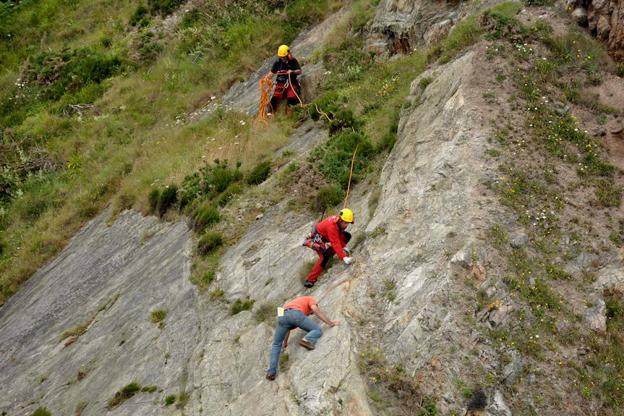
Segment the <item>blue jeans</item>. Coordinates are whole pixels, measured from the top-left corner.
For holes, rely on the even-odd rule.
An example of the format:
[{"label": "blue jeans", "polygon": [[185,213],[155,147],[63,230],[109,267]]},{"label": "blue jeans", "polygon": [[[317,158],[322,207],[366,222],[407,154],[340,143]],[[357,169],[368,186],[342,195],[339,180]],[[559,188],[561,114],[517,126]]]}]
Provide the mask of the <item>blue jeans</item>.
[{"label": "blue jeans", "polygon": [[314,345],[318,339],[322,336],[322,330],[313,320],[305,316],[301,311],[293,309],[289,309],[285,311],[284,316],[278,318],[278,323],[271,348],[270,365],[267,373],[272,374],[276,374],[278,369],[279,357],[281,352],[283,341],[289,331],[296,328],[300,328],[305,331],[308,332],[304,339]]}]

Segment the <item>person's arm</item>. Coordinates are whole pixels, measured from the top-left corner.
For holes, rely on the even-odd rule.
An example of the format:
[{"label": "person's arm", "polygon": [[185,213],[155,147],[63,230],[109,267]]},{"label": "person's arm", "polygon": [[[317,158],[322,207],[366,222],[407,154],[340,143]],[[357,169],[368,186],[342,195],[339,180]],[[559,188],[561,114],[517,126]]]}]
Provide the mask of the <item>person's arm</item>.
[{"label": "person's arm", "polygon": [[291,73],[296,75],[300,75],[302,74],[302,70],[297,60],[293,58],[294,62],[295,69],[294,70],[290,70]]},{"label": "person's arm", "polygon": [[328,319],[325,315],[316,304],[315,304],[311,306],[311,308],[314,314],[322,321],[331,327],[335,326],[340,324],[340,321],[336,320],[331,321],[333,320]]},{"label": "person's arm", "polygon": [[347,256],[344,250],[344,245],[338,229],[338,224],[333,224],[327,229],[328,238],[337,256],[342,260]]}]

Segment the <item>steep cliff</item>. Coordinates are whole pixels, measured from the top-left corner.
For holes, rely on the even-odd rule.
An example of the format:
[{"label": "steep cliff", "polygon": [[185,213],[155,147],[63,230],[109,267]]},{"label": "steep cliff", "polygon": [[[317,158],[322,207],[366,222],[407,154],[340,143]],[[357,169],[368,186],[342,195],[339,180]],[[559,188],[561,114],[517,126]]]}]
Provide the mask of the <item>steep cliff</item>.
[{"label": "steep cliff", "polygon": [[[221,223],[215,228],[245,230],[225,251],[206,291],[191,285],[193,234],[183,219],[167,223],[126,209],[114,220],[106,210],[84,227],[54,261],[40,269],[0,310],[0,383],[5,393],[0,400],[0,413],[28,415],[41,406],[55,414],[174,415],[463,415],[468,410],[489,416],[619,414],[622,390],[622,307],[624,219],[620,210],[623,183],[621,146],[623,121],[620,96],[608,90],[624,90],[623,81],[608,70],[613,62],[585,36],[567,29],[572,25],[551,8],[526,8],[517,3],[507,3],[462,21],[427,53],[428,68],[412,81],[400,111],[395,144],[379,166],[351,191],[349,206],[356,212],[352,245],[354,265],[334,262],[311,291],[302,287],[302,274],[316,255],[300,244],[318,217],[293,205],[296,182],[283,185],[291,162],[305,167],[316,144],[332,140],[320,121],[306,121],[293,130],[287,143],[276,155],[278,170],[251,192],[242,194],[222,210],[241,224]],[[342,324],[327,329],[313,352],[298,347],[301,331],[294,332],[274,383],[263,378],[275,323],[275,307],[300,294],[314,294],[325,313]],[[423,12],[413,3],[381,1],[369,29],[358,34],[379,45],[379,22],[396,20],[409,40],[421,37],[428,29],[413,27]],[[223,99],[240,110],[252,110],[259,69],[246,83],[236,84]],[[342,11],[317,28],[309,39],[327,42],[326,29],[338,24]],[[455,10],[452,5],[435,5],[444,18]],[[260,212],[247,228],[245,211]],[[318,49],[317,41],[308,41],[304,55]],[[410,22],[394,14],[410,15]]]}]

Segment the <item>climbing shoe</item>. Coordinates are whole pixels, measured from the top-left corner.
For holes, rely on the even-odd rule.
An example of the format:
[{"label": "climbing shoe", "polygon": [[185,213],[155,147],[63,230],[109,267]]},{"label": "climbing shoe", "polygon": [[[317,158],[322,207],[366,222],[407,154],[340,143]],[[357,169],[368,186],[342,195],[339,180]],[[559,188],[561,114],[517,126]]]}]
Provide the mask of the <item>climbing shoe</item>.
[{"label": "climbing shoe", "polygon": [[315,282],[310,281],[306,280],[304,283],[304,287],[308,288],[312,288],[315,284]]},{"label": "climbing shoe", "polygon": [[276,374],[272,374],[267,372],[265,378],[270,381],[274,381],[276,377]]},{"label": "climbing shoe", "polygon": [[314,350],[315,347],[314,344],[313,344],[308,341],[304,339],[301,339],[299,342],[300,345],[309,350]]}]

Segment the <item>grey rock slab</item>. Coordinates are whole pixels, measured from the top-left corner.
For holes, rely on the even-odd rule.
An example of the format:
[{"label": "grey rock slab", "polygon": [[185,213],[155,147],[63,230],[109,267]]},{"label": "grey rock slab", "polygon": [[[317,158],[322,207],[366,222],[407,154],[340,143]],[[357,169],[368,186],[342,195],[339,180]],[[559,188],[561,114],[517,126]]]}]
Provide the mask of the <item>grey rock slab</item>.
[{"label": "grey rock slab", "polygon": [[[49,408],[53,414],[73,414],[78,402],[88,402],[82,415],[98,415],[104,413],[107,402],[123,386],[134,381],[144,385],[155,385],[162,389],[177,389],[188,357],[184,344],[193,342],[197,336],[196,292],[189,281],[190,265],[191,233],[184,223],[168,224],[148,238],[157,222],[156,218],[145,218],[136,212],[126,211],[109,227],[106,222],[110,213],[104,212],[82,229],[56,259],[33,275],[0,311],[0,343],[4,359],[0,364],[0,385],[4,394],[0,402],[0,410],[15,414],[19,405],[30,403],[26,408],[30,412],[40,405]],[[109,413],[114,415],[162,414],[160,393],[141,393]],[[68,346],[61,338],[62,333],[86,322],[91,322],[84,333]],[[150,312],[155,309],[166,309],[168,313],[162,330],[150,321]],[[85,372],[84,379],[78,379],[78,370]]]},{"label": "grey rock slab", "polygon": [[586,310],[584,317],[586,323],[589,328],[593,331],[604,334],[607,328],[606,323],[606,306],[604,301],[602,298],[598,298],[594,303],[594,305]]},{"label": "grey rock slab", "polygon": [[487,407],[486,412],[487,416],[512,416],[512,413],[505,401],[502,393],[498,390],[496,390],[491,404]]},{"label": "grey rock slab", "polygon": [[524,362],[520,353],[515,350],[511,350],[510,353],[511,357],[511,361],[503,369],[502,374],[505,384],[509,385],[513,385],[518,379],[522,373],[524,366]]}]

